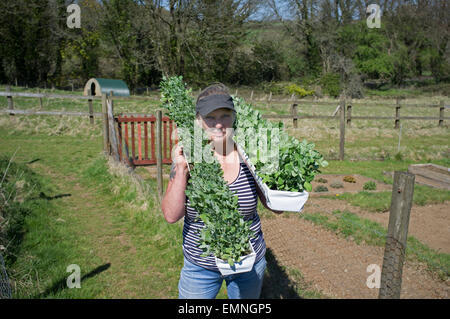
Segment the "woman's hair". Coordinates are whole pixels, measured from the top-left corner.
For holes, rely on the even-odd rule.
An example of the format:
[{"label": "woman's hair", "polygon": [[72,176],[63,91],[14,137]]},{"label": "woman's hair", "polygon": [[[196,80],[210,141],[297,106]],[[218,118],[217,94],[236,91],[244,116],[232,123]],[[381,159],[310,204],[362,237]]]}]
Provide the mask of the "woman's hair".
[{"label": "woman's hair", "polygon": [[208,96],[213,95],[229,95],[229,91],[227,87],[223,84],[219,82],[215,82],[207,87],[201,91],[197,98],[197,102],[202,99]]}]

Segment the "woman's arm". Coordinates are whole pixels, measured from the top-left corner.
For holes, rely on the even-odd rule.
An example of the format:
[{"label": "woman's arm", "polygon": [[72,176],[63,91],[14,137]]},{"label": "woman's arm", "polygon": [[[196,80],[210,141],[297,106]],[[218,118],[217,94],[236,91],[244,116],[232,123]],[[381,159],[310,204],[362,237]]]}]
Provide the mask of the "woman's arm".
[{"label": "woman's arm", "polygon": [[165,218],[168,223],[175,223],[185,215],[185,203],[186,197],[185,193],[188,177],[188,169],[187,164],[182,154],[182,148],[178,145],[175,149],[175,156],[172,157],[175,164],[173,165],[169,182],[161,204],[162,209]]}]

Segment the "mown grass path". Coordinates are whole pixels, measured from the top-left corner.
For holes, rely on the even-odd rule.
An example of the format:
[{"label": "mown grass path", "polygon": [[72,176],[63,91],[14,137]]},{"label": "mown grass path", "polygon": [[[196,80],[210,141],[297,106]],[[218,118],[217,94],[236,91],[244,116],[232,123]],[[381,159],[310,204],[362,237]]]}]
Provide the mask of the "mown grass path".
[{"label": "mown grass path", "polygon": [[[154,250],[159,247],[148,245],[145,229],[134,224],[124,213],[122,207],[114,201],[114,194],[110,193],[107,188],[91,181],[83,175],[86,169],[99,154],[101,147],[101,139],[89,140],[75,137],[49,136],[9,135],[3,131],[0,135],[0,147],[3,154],[12,154],[17,150],[15,161],[25,163],[53,185],[54,194],[42,194],[53,203],[53,212],[48,212],[48,216],[34,217],[30,223],[23,247],[13,268],[16,274],[36,273],[27,277],[29,281],[22,284],[28,288],[16,291],[16,297],[61,298],[167,298],[176,297],[176,274],[182,267],[178,260],[174,262],[169,258],[170,265],[165,264]],[[79,265],[81,270],[81,289],[67,289],[66,280],[69,275],[65,268],[72,264]],[[50,236],[42,231],[44,227],[51,230]]]}]

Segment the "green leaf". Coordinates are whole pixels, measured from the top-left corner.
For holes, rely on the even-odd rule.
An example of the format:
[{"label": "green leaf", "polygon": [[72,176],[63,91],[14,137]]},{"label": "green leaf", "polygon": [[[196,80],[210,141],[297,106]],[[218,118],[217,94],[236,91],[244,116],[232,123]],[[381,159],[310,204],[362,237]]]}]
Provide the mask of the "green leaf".
[{"label": "green leaf", "polygon": [[304,185],[304,186],[306,190],[306,191],[311,192],[312,190],[312,186],[309,182],[305,182]]}]

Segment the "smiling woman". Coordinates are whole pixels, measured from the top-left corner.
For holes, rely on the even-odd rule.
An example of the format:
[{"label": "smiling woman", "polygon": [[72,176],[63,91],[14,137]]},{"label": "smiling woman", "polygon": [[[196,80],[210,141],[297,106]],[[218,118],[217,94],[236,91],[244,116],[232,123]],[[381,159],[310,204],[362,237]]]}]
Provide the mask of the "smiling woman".
[{"label": "smiling woman", "polygon": [[[162,83],[163,100],[169,110],[169,116],[185,119],[183,123],[176,122],[178,127],[189,124],[190,119],[204,129],[209,137],[208,141],[215,159],[212,163],[196,162],[190,170],[183,154],[183,148],[178,145],[173,162],[171,176],[162,203],[162,210],[167,221],[172,224],[184,217],[183,240],[184,265],[182,269],[179,284],[179,298],[215,298],[225,279],[229,298],[259,298],[266,263],[265,256],[266,247],[257,210],[258,196],[261,200],[254,178],[238,153],[233,140],[233,127],[236,117],[233,100],[224,84],[215,84],[208,87],[201,92],[194,107],[185,95],[185,90],[180,78],[172,78]],[[241,260],[249,260],[244,258],[253,254],[252,261],[249,267],[244,270],[239,270]],[[219,259],[222,259],[233,275],[228,275]],[[192,111],[194,116],[188,114]]]}]

